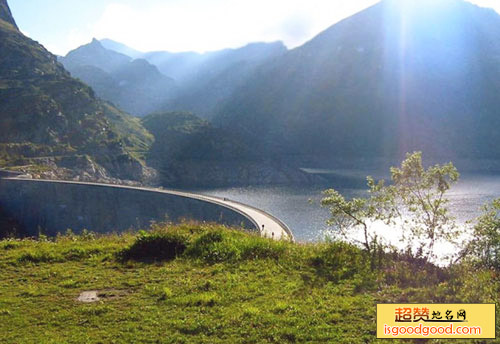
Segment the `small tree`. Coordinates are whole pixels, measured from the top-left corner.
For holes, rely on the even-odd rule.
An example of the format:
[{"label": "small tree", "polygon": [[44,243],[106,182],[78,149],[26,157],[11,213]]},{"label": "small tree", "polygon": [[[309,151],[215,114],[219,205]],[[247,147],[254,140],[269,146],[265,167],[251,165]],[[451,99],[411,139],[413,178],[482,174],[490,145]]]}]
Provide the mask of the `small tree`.
[{"label": "small tree", "polygon": [[468,256],[476,259],[481,266],[494,269],[500,269],[500,198],[483,207],[483,214],[479,216],[475,225],[471,239],[463,252],[463,256]]},{"label": "small tree", "polygon": [[368,177],[368,198],[354,198],[348,201],[336,190],[331,189],[324,192],[325,196],[321,203],[323,207],[328,207],[331,213],[328,223],[336,228],[339,235],[352,241],[360,241],[353,238],[353,232],[361,229],[364,239],[360,242],[368,252],[373,253],[379,243],[379,239],[373,225],[378,221],[399,230],[401,239],[406,245],[406,251],[413,256],[420,256],[428,258],[434,257],[434,246],[437,240],[445,240],[450,241],[458,235],[454,221],[448,212],[446,193],[458,179],[459,175],[452,163],[444,165],[436,165],[424,170],[421,151],[407,155],[400,168],[392,167],[390,171],[392,184],[386,186],[384,181],[375,182],[374,178]]},{"label": "small tree", "polygon": [[[354,198],[350,200],[346,200],[338,191],[331,189],[322,192],[325,196],[320,203],[324,207],[328,207],[331,213],[331,217],[327,222],[328,225],[335,227],[337,231],[337,235],[349,241],[353,241],[362,245],[368,253],[373,253],[379,244],[376,233],[371,228],[372,220],[387,220],[388,208],[392,205],[393,200],[390,194],[386,193],[383,180],[377,183],[370,177],[368,177],[369,192],[372,196],[368,198]],[[353,232],[361,230],[362,238],[361,240],[355,238]]]}]

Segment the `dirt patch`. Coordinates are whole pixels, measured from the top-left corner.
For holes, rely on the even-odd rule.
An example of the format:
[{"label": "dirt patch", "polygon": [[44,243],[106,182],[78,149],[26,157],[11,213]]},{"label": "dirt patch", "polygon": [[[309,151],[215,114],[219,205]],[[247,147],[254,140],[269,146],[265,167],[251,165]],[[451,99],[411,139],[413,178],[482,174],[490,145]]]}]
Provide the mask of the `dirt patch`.
[{"label": "dirt patch", "polygon": [[77,299],[77,301],[85,303],[90,303],[99,301],[100,299],[98,295],[98,291],[84,291],[83,293],[82,291]]},{"label": "dirt patch", "polygon": [[128,292],[121,290],[106,289],[102,290],[98,290],[86,291],[81,292],[77,299],[77,301],[84,303],[91,303],[103,300],[108,300],[113,299],[124,296]]}]

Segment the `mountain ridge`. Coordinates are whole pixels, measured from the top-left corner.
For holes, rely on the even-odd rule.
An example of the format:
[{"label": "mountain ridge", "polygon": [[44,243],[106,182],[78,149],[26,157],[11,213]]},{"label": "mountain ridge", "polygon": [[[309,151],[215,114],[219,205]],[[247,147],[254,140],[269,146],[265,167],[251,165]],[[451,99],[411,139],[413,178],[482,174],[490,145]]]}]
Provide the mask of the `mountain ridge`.
[{"label": "mountain ridge", "polygon": [[192,51],[174,52],[159,50],[145,52],[141,52],[131,47],[119,42],[106,38],[98,41],[107,49],[112,50],[118,53],[126,55],[132,58],[143,58],[152,64],[157,66],[162,73],[173,78],[178,81],[183,82],[191,77],[185,75],[185,67],[180,67],[174,60],[186,60],[179,64],[185,63],[189,65],[198,65],[221,55],[236,53],[257,47],[273,46],[280,50],[288,50],[282,41],[266,42],[250,42],[238,48],[228,48],[201,53]]},{"label": "mountain ridge", "polygon": [[60,61],[64,64],[67,69],[71,69],[76,66],[89,65],[89,60],[92,60],[92,65],[97,67],[109,73],[110,73],[132,61],[132,58],[123,54],[111,50],[105,49],[98,39],[93,38],[93,40],[88,44],[83,45],[78,48],[71,51],[65,56],[60,58]]},{"label": "mountain ridge", "polygon": [[[92,42],[73,50],[60,60],[71,73],[94,88],[99,96],[120,106],[125,110],[141,117],[154,112],[183,111],[193,112],[203,118],[209,119],[215,114],[218,104],[232,93],[260,64],[284,53],[286,49],[282,42],[262,43],[250,43],[240,48],[234,49],[226,49],[201,54],[193,52],[173,53],[162,51],[142,53],[121,43],[108,39],[98,41],[94,39]],[[175,87],[170,87],[166,84],[159,86],[163,89],[169,89],[168,95],[160,95],[157,89],[154,99],[148,99],[146,95],[155,93],[155,87],[150,87],[147,92],[142,92],[141,88],[132,90],[137,94],[127,94],[122,95],[114,93],[122,86],[113,84],[112,79],[116,79],[115,73],[119,70],[123,70],[133,59],[146,61],[157,68],[157,72],[174,79]],[[135,82],[147,82],[140,80],[136,78]],[[101,69],[97,71],[89,66]]]},{"label": "mountain ridge", "polygon": [[487,126],[499,125],[500,117],[496,109],[500,106],[494,90],[500,86],[500,44],[494,33],[500,33],[500,16],[492,11],[458,0],[433,1],[432,11],[417,2],[408,1],[405,7],[396,1],[383,1],[330,27],[305,44],[262,66],[220,108],[215,118],[217,125],[237,132],[248,141],[258,142],[258,151],[269,156],[312,155],[331,157],[403,156],[406,151],[423,150],[429,154],[446,158],[465,157],[500,157],[492,145],[500,143],[500,137]]},{"label": "mountain ridge", "polygon": [[111,102],[125,111],[138,116],[143,116],[155,111],[168,101],[175,94],[177,87],[174,80],[160,73],[157,67],[151,64],[144,59],[135,59],[115,51],[105,48],[100,41],[93,39],[90,43],[73,50],[64,57],[60,57],[59,61],[76,77],[93,87],[99,97]]}]

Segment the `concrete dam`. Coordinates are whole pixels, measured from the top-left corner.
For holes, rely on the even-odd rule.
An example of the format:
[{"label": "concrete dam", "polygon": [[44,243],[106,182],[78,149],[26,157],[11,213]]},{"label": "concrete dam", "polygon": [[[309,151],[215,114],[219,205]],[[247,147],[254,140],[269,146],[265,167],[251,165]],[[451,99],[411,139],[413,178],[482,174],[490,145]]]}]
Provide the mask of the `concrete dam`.
[{"label": "concrete dam", "polygon": [[64,232],[68,229],[78,232],[85,229],[99,233],[103,233],[131,229],[147,229],[152,221],[165,221],[177,223],[184,219],[202,222],[211,222],[258,232],[269,238],[293,240],[293,236],[289,228],[280,220],[261,210],[231,200],[179,191],[105,184],[64,181],[55,181],[17,178],[3,173],[0,176],[0,205],[4,212],[16,219],[30,235],[36,235],[40,232],[49,236]]}]

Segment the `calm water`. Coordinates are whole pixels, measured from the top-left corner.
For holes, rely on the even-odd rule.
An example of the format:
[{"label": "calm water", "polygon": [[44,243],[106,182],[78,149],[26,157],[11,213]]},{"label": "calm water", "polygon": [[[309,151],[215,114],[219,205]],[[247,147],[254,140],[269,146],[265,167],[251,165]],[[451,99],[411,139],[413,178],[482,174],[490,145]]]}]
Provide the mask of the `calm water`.
[{"label": "calm water", "polygon": [[[318,205],[322,197],[321,192],[331,186],[327,185],[319,185],[317,186],[256,186],[198,190],[197,192],[236,200],[262,209],[269,212],[282,220],[290,227],[298,241],[315,241],[324,239],[328,231],[326,223],[329,212]],[[460,181],[449,193],[451,211],[459,223],[472,219],[480,213],[480,208],[484,203],[500,197],[500,175],[462,175]],[[343,193],[345,197],[355,197],[364,195],[364,189],[343,188],[335,184],[335,188]]]}]

